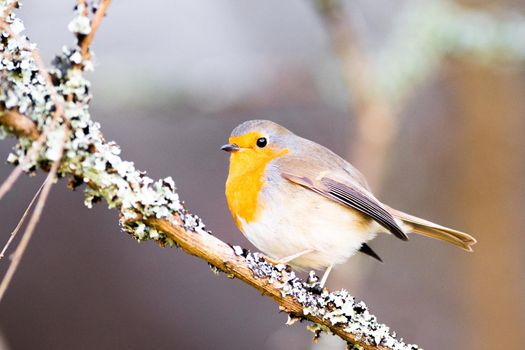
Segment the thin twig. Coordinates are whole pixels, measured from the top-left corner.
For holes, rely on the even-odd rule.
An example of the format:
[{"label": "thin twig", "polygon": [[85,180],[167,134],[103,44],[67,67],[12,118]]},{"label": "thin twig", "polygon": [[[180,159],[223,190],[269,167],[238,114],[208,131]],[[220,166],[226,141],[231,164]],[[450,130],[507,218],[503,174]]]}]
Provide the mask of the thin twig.
[{"label": "thin twig", "polygon": [[100,24],[106,13],[108,7],[111,1],[112,0],[102,0],[97,10],[92,19],[91,24],[91,30],[89,34],[80,41],[82,42],[79,43],[81,55],[82,55],[83,59],[90,59],[89,47],[92,42]]},{"label": "thin twig", "polygon": [[12,0],[10,4],[8,5],[7,5],[2,14],[1,17],[2,20],[5,20],[18,5],[18,0]]},{"label": "thin twig", "polygon": [[35,209],[23,234],[22,238],[13,255],[11,263],[0,284],[0,302],[9,286],[22,258],[25,251],[28,245],[29,241],[40,218],[48,196],[59,166],[59,161],[56,161],[52,166],[51,170],[46,178],[44,186],[36,204]]},{"label": "thin twig", "polygon": [[16,236],[16,235],[23,224],[33,205],[36,200],[39,196],[43,188],[47,181],[46,179],[39,188],[33,197],[31,201],[24,212],[18,223],[13,231],[11,232],[10,237],[4,247],[0,253],[0,260],[3,259],[8,248]]},{"label": "thin twig", "polygon": [[23,136],[35,140],[39,137],[39,133],[37,129],[36,124],[29,118],[21,114],[15,110],[10,110],[4,111],[0,106],[0,125],[4,125],[12,128],[13,133],[18,136]]},{"label": "thin twig", "polygon": [[86,16],[89,14],[89,10],[88,1],[86,0],[77,0],[77,6],[83,6],[83,15]]},{"label": "thin twig", "polygon": [[6,193],[10,190],[22,172],[22,167],[19,165],[14,168],[6,179],[5,179],[0,187],[0,201]]}]

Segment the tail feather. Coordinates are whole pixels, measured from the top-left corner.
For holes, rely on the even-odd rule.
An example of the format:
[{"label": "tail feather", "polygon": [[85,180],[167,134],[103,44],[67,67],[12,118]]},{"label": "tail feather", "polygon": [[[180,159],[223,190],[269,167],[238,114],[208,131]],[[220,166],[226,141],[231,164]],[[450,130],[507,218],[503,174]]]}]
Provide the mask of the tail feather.
[{"label": "tail feather", "polygon": [[467,251],[471,252],[473,251],[472,246],[477,242],[475,238],[466,233],[442,226],[406,213],[390,208],[390,211],[394,217],[400,220],[410,228],[411,232],[436,239],[448,242],[457,246]]}]

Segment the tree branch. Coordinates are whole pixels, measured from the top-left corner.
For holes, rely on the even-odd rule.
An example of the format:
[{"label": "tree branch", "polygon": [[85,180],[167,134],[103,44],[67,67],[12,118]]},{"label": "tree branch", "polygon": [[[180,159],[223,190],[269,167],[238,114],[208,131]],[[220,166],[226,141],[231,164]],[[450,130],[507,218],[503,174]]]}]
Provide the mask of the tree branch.
[{"label": "tree branch", "polygon": [[397,126],[398,118],[394,108],[387,102],[376,83],[378,81],[375,70],[366,51],[362,49],[356,34],[345,16],[343,8],[343,2],[339,0],[316,0],[319,12],[323,20],[335,54],[340,63],[342,76],[347,89],[349,100],[353,102],[348,108],[355,111],[356,129],[355,137],[351,147],[353,151],[353,162],[366,176],[370,185],[377,190],[380,186],[384,177],[386,160],[393,141],[397,133]]},{"label": "tree branch", "polygon": [[27,137],[33,140],[37,140],[39,133],[34,122],[30,119],[26,117],[14,110],[10,110],[8,111],[0,111],[0,125],[3,125],[9,128],[12,133],[18,137]]},{"label": "tree branch", "polygon": [[[57,172],[59,176],[69,178],[69,186],[73,188],[85,184],[85,203],[88,207],[102,199],[119,212],[121,224],[124,230],[138,240],[153,240],[162,245],[178,246],[188,253],[207,261],[216,270],[223,271],[230,277],[236,277],[276,301],[282,310],[289,313],[293,319],[306,319],[315,323],[310,328],[317,336],[324,331],[332,332],[359,349],[420,349],[414,345],[408,345],[397,339],[387,326],[379,323],[363,302],[357,301],[345,290],[330,293],[327,289],[321,290],[317,277],[312,271],[307,281],[300,280],[290,268],[284,265],[274,265],[266,260],[262,254],[249,252],[237,246],[231,247],[209,233],[200,219],[186,210],[181,203],[171,178],[155,181],[134,168],[134,163],[120,159],[120,149],[116,143],[105,141],[98,123],[91,120],[88,108],[90,99],[89,84],[82,76],[75,50],[66,50],[56,59],[52,72],[56,88],[61,97],[55,105],[37,97],[52,93],[36,64],[33,55],[22,55],[16,50],[10,51],[7,45],[2,52],[0,64],[5,66],[1,78],[0,102],[9,109],[13,106],[27,106],[21,113],[34,122],[40,136],[50,124],[57,108],[63,108],[65,120],[61,121],[50,130],[38,152],[38,156],[29,158],[28,169],[38,168],[49,169],[50,162],[58,167]],[[27,159],[32,143],[31,139],[18,143],[8,160],[14,163]],[[20,129],[25,119],[17,116],[2,121],[7,133]],[[62,156],[64,128],[65,123],[70,130]],[[25,73],[37,76],[28,83],[24,79]],[[76,33],[79,26],[69,26]],[[110,1],[101,1],[107,5]]]},{"label": "tree branch", "polygon": [[[83,37],[79,40],[79,45],[81,54],[84,60],[88,60],[90,57],[89,47],[92,42],[100,24],[105,15],[110,4],[111,0],[101,0],[99,5],[91,21],[90,32],[87,36]],[[87,5],[87,1],[83,0],[80,0],[84,7],[82,14],[86,17],[88,12]]]},{"label": "tree branch", "polygon": [[12,11],[19,6],[18,1],[19,0],[7,0],[5,4],[0,18],[3,20],[4,19],[8,16],[9,16]]}]

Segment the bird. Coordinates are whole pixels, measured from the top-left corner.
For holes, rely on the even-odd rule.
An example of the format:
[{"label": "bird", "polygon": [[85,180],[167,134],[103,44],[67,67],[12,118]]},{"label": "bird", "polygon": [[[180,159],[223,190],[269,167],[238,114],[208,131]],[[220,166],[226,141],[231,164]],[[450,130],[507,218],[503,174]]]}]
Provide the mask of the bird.
[{"label": "bird", "polygon": [[390,234],[404,241],[408,240],[408,232],[448,242],[470,252],[477,240],[469,234],[428,221],[392,208],[378,200],[372,192],[363,175],[347,161],[322,145],[297,135],[277,123],[267,120],[248,120],[235,127],[222,149],[230,154],[228,175],[225,187],[227,203],[237,227],[252,244],[270,258],[272,262],[286,264],[298,269],[325,270],[319,284],[324,286],[333,267],[344,262],[356,253],[361,252],[381,261],[380,257],[367,243],[380,234]]}]

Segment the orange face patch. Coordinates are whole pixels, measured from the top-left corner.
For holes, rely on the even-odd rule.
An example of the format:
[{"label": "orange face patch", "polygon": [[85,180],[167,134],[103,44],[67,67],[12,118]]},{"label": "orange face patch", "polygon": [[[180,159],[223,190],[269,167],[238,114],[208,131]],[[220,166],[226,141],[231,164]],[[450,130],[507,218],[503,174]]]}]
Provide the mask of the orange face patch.
[{"label": "orange face patch", "polygon": [[288,153],[288,149],[277,149],[270,144],[263,148],[257,147],[256,142],[263,135],[257,132],[251,132],[244,135],[234,137],[230,137],[229,142],[237,144],[241,150],[231,153],[230,160],[229,174],[226,184],[226,196],[229,208],[235,220],[238,227],[243,231],[240,219],[250,222],[256,220],[262,207],[262,203],[259,202],[259,193],[264,185],[264,173],[267,165],[271,160]]}]

